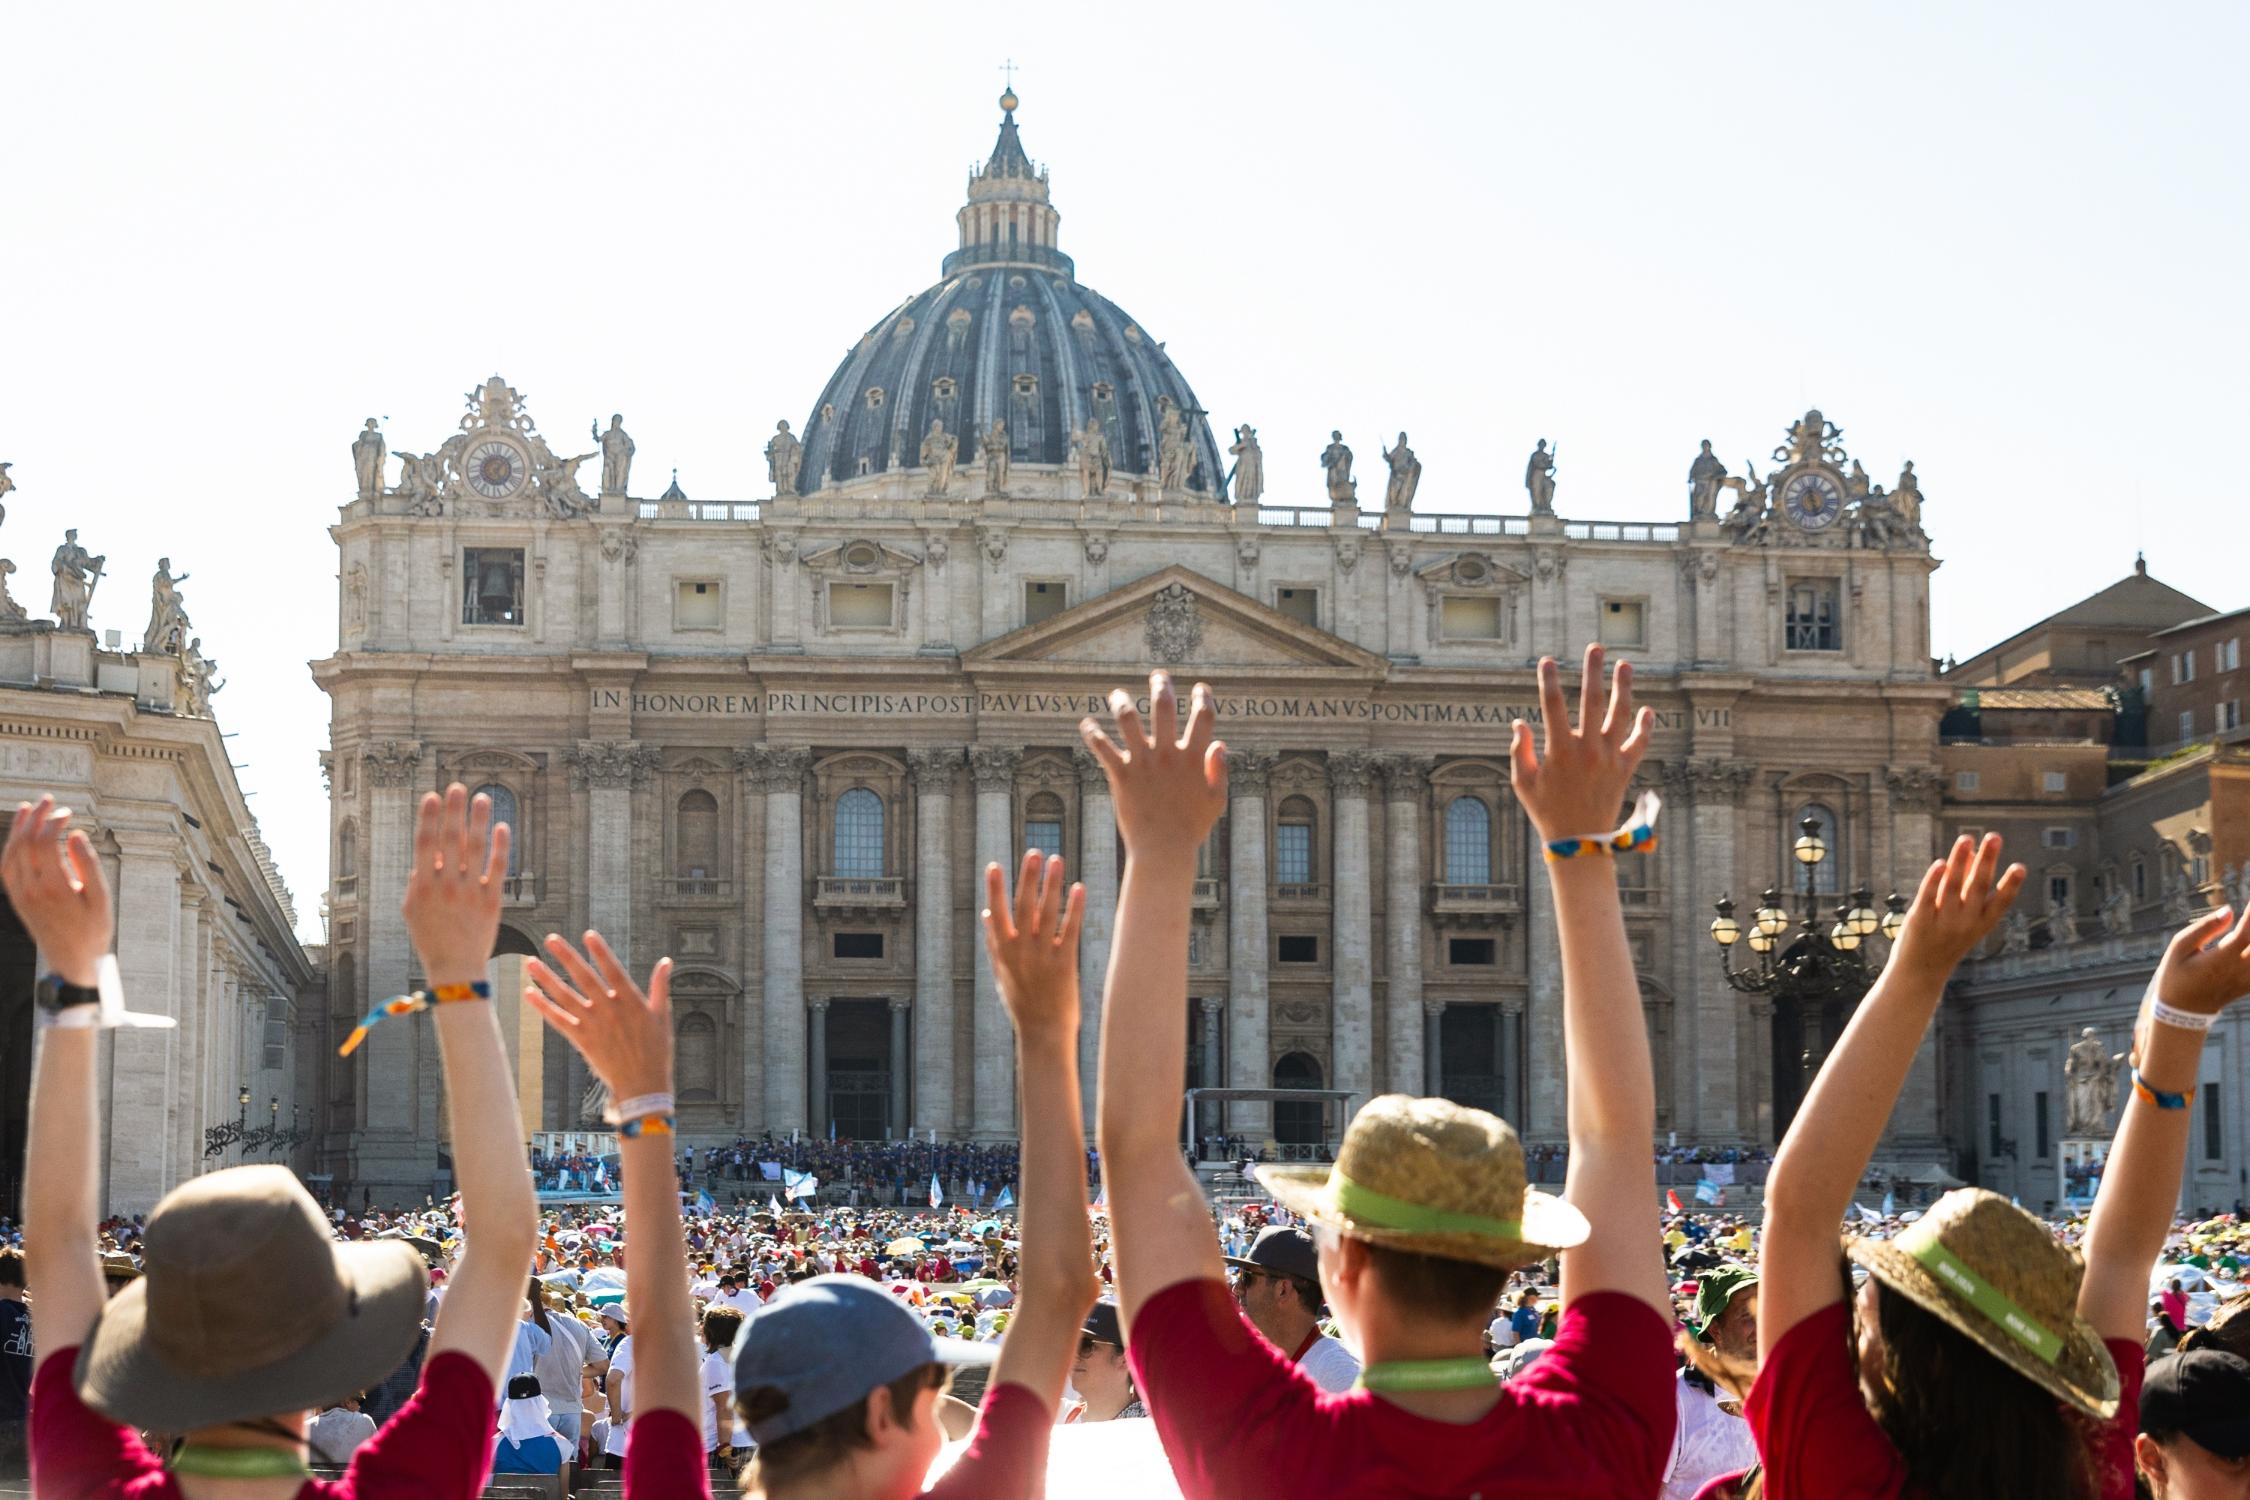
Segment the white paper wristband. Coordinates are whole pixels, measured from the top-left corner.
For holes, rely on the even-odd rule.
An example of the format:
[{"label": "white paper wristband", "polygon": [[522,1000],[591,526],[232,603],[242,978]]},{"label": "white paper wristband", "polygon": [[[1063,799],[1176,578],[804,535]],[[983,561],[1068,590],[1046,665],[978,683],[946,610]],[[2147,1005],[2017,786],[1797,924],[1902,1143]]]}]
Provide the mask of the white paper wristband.
[{"label": "white paper wristband", "polygon": [[2151,996],[2151,1016],[2156,1023],[2199,1033],[2208,1033],[2217,1017],[2184,1011],[2169,1005],[2159,997]]},{"label": "white paper wristband", "polygon": [[669,1093],[652,1093],[615,1102],[604,1114],[605,1122],[613,1125],[653,1115],[670,1115],[676,1113],[674,1096]]}]

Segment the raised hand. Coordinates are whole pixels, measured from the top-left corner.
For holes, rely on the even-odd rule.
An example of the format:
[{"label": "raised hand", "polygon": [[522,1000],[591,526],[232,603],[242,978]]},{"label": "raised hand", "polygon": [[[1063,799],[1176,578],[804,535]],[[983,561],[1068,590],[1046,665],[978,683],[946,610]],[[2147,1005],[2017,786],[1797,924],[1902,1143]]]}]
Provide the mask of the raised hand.
[{"label": "raised hand", "polygon": [[1192,690],[1190,715],[1183,735],[1170,674],[1159,670],[1150,676],[1151,723],[1145,728],[1130,695],[1120,688],[1109,696],[1118,739],[1114,742],[1090,717],[1080,722],[1081,737],[1103,767],[1110,784],[1118,827],[1132,859],[1185,858],[1191,862],[1226,805],[1225,745],[1214,738],[1215,712],[1208,687],[1199,683]]},{"label": "raised hand", "polygon": [[0,879],[15,911],[56,974],[72,985],[93,987],[100,959],[111,951],[113,926],[111,901],[99,862],[85,831],[70,828],[71,810],[56,807],[50,794],[34,804],[20,804],[14,815],[4,856],[0,856]]},{"label": "raised hand", "polygon": [[545,944],[562,972],[535,957],[524,966],[530,980],[523,997],[576,1048],[616,1100],[673,1092],[673,1034],[669,1011],[670,957],[658,960],[644,994],[600,935],[590,930],[585,933],[585,957],[558,934],[549,934]]},{"label": "raised hand", "polygon": [[999,863],[988,864],[985,874],[986,906],[981,918],[998,990],[1019,1035],[1048,1030],[1075,1037],[1079,1021],[1078,950],[1085,895],[1083,886],[1072,882],[1065,897],[1062,859],[1032,850],[1024,856],[1011,912]]},{"label": "raised hand", "polygon": [[1933,863],[1923,877],[1894,949],[1890,963],[1944,977],[1969,954],[1980,946],[2005,915],[2028,876],[2020,862],[1997,874],[2003,840],[1996,834],[1986,834],[1980,844],[1966,835],[1959,837],[1945,858]]},{"label": "raised hand", "polygon": [[1631,778],[1648,745],[1654,719],[1648,710],[1633,707],[1630,663],[1617,664],[1604,708],[1602,685],[1603,647],[1590,644],[1585,651],[1578,729],[1571,728],[1560,683],[1559,664],[1551,657],[1540,660],[1538,686],[1544,725],[1543,745],[1535,756],[1530,727],[1519,720],[1513,725],[1510,754],[1514,794],[1546,841],[1607,833],[1616,827]]},{"label": "raised hand", "polygon": [[404,919],[430,984],[441,985],[482,980],[496,940],[511,834],[507,824],[493,824],[490,799],[480,794],[472,802],[463,784],[453,783],[444,794],[426,793],[418,810],[413,847],[413,865],[403,901]]},{"label": "raised hand", "polygon": [[2154,978],[2156,995],[2171,1007],[2198,1014],[2213,1015],[2250,992],[2250,909],[2237,922],[2229,908],[2222,906],[2175,934]]}]

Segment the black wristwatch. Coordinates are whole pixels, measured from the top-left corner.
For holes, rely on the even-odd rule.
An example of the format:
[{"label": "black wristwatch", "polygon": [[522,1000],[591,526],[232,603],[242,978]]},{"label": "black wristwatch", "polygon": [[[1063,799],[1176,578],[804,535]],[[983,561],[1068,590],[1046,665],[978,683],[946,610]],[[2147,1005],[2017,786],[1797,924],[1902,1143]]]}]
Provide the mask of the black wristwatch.
[{"label": "black wristwatch", "polygon": [[55,1013],[81,1006],[99,1004],[100,992],[98,988],[71,984],[56,974],[50,973],[41,976],[35,983],[34,997],[38,1006],[49,1013]]}]

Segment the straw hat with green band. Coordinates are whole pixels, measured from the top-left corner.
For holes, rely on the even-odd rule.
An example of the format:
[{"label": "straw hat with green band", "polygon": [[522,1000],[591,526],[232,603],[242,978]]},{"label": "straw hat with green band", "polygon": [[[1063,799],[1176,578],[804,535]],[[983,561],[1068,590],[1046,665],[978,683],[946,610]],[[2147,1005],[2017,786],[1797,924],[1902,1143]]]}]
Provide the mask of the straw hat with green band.
[{"label": "straw hat with green band", "polygon": [[1845,1250],[1889,1291],[1902,1295],[1974,1341],[2001,1362],[2081,1412],[2106,1420],[2117,1413],[2120,1389],[2117,1367],[2098,1334],[2076,1312],[2083,1268],[2078,1253],[2057,1241],[2045,1224],[1998,1195],[1977,1187],[1949,1191],[1920,1219],[1889,1240],[1849,1239]]},{"label": "straw hat with green band", "polygon": [[1562,1200],[1527,1188],[1523,1150],[1514,1129],[1494,1115],[1441,1100],[1388,1094],[1370,1101],[1353,1120],[1333,1166],[1263,1165],[1255,1174],[1280,1204],[1294,1212],[1366,1242],[1411,1252],[1510,1269],[1547,1258],[1586,1239],[1590,1229],[1583,1215]]}]

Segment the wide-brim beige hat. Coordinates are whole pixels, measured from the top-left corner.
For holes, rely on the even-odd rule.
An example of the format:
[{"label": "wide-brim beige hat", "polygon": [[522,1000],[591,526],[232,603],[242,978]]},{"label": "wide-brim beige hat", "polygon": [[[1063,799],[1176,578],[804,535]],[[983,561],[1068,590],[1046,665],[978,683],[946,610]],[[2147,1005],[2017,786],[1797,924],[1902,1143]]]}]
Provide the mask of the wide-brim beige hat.
[{"label": "wide-brim beige hat", "polygon": [[1260,1165],[1254,1173],[1282,1207],[1370,1244],[1512,1270],[1585,1242],[1591,1232],[1586,1218],[1567,1201],[1528,1188],[1522,1146],[1515,1130],[1497,1116],[1440,1099],[1385,1094],[1370,1101],[1353,1119],[1333,1165]]},{"label": "wide-brim beige hat", "polygon": [[2045,1224],[1999,1195],[1980,1188],[1960,1188],[1945,1194],[1923,1217],[1889,1240],[1846,1239],[1846,1253],[1888,1289],[1901,1295],[1972,1340],[1999,1361],[2079,1411],[2103,1420],[2116,1416],[2121,1384],[2115,1362],[2097,1332],[2075,1310],[2084,1271],[2078,1252],[2058,1242]]},{"label": "wide-brim beige hat", "polygon": [[105,1303],[79,1354],[73,1379],[83,1401],[117,1422],[168,1433],[326,1406],[378,1384],[406,1360],[418,1335],[428,1281],[419,1253],[402,1241],[335,1242],[315,1202],[287,1168],[252,1165],[213,1173],[184,1184],[156,1205],[143,1236],[143,1276]]}]

